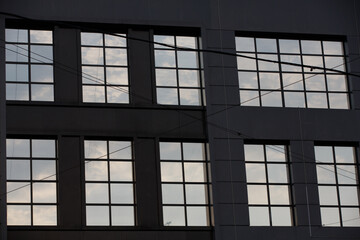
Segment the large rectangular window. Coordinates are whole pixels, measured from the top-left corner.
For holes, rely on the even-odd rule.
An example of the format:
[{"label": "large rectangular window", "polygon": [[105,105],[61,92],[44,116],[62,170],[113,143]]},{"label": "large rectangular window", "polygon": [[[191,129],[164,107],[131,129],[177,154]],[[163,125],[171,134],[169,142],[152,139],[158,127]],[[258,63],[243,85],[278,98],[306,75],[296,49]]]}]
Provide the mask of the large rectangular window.
[{"label": "large rectangular window", "polygon": [[249,208],[250,226],[290,226],[294,225],[292,198],[290,182],[289,164],[287,150],[287,146],[281,145],[263,145],[245,144],[245,154],[246,172],[248,199]]},{"label": "large rectangular window", "polygon": [[[237,53],[245,56],[237,56],[239,88],[240,88],[240,101],[243,106],[299,107],[302,108],[317,108],[350,109],[347,79],[347,75],[329,70],[317,69],[316,67],[342,71],[346,72],[346,67],[343,47],[343,43],[338,41],[303,40],[287,39],[243,37],[236,37],[236,49]],[[280,62],[287,62],[298,65],[281,64]],[[270,60],[275,62],[268,62],[260,59]],[[305,67],[301,65],[307,65],[313,67]]]},{"label": "large rectangular window", "polygon": [[133,169],[134,161],[133,163],[132,144],[130,141],[117,141],[95,140],[85,140],[84,144],[85,150],[85,182],[86,216],[86,226],[135,226],[135,193],[134,189],[135,185]]},{"label": "large rectangular window", "polygon": [[81,32],[81,39],[82,73],[82,82],[83,102],[90,103],[129,103],[129,91],[128,68],[127,43],[126,38],[126,34],[114,34],[114,35],[99,33]]},{"label": "large rectangular window", "polygon": [[355,155],[355,148],[350,146],[315,146],[315,154],[318,186],[320,205],[322,225],[326,227],[334,227],[338,226],[347,227],[360,227],[360,221],[359,185],[358,178],[358,166]]},{"label": "large rectangular window", "polygon": [[7,139],[7,223],[9,226],[13,225],[30,226],[48,226],[57,225],[57,150],[56,141],[47,139]]},{"label": "large rectangular window", "polygon": [[157,44],[154,45],[155,57],[156,92],[158,104],[171,105],[181,105],[200,106],[204,105],[203,98],[203,89],[204,85],[201,71],[200,56],[197,50],[199,47],[199,40],[197,37],[185,36],[161,35],[154,35],[154,42],[161,43],[177,47],[190,49],[189,51],[185,50],[172,48]]},{"label": "large rectangular window", "polygon": [[205,145],[201,143],[175,142],[160,142],[160,162],[161,178],[162,200],[163,222],[164,226],[210,226],[209,183],[209,178],[207,168],[207,155],[205,149]]},{"label": "large rectangular window", "polygon": [[6,45],[5,43],[6,53],[6,100],[31,101],[54,101],[54,84],[53,61],[53,31],[17,29],[6,29],[5,35]]}]

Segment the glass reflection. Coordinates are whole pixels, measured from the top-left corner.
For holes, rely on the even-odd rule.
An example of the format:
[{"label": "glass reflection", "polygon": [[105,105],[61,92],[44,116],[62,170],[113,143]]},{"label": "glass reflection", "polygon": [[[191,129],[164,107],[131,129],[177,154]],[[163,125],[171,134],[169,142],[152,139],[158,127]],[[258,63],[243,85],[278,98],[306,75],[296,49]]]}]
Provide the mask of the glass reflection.
[{"label": "glass reflection", "polygon": [[309,90],[313,90],[324,91],[326,90],[325,83],[325,78],[323,74],[313,75],[307,75],[306,73],[305,77],[305,81],[306,89]]},{"label": "glass reflection", "polygon": [[32,163],[32,178],[35,180],[56,180],[56,162],[53,160],[33,160]]},{"label": "glass reflection", "polygon": [[160,142],[160,159],[165,160],[181,160],[181,147],[180,143],[164,142]]},{"label": "glass reflection", "polygon": [[110,180],[113,181],[133,181],[133,172],[132,170],[133,166],[132,162],[120,162],[110,161]]},{"label": "glass reflection", "polygon": [[183,148],[184,160],[203,160],[205,159],[204,152],[204,147],[202,143],[183,143]]},{"label": "glass reflection", "polygon": [[264,164],[254,164],[246,163],[246,176],[247,182],[251,183],[253,182],[262,183],[266,183],[266,179],[265,166]]},{"label": "glass reflection", "polygon": [[172,86],[176,87],[177,85],[176,69],[156,69],[156,85],[159,86]]},{"label": "glass reflection", "polygon": [[[258,62],[258,69],[261,71],[279,71],[279,64],[277,63],[278,59],[278,57],[277,55],[269,54],[259,54],[257,55],[259,59]],[[260,60],[260,59],[264,59],[274,61],[276,62],[272,62],[264,61]]]},{"label": "glass reflection", "polygon": [[112,221],[112,226],[134,226],[135,224],[134,207],[130,206],[112,206],[111,209],[111,213],[112,213],[111,217]]},{"label": "glass reflection", "polygon": [[107,84],[112,84],[127,85],[128,83],[128,69],[126,68],[112,67],[108,67],[107,66],[106,71]]},{"label": "glass reflection", "polygon": [[205,182],[205,167],[203,163],[184,163],[184,167],[185,181],[188,182]]},{"label": "glass reflection", "polygon": [[98,180],[107,181],[108,179],[108,173],[107,162],[105,161],[87,161],[85,165],[85,180],[90,181],[94,181]]},{"label": "glass reflection", "polygon": [[181,184],[162,184],[162,203],[165,204],[184,204],[184,198],[183,185]]},{"label": "glass reflection", "polygon": [[45,46],[35,45],[31,45],[30,48],[30,60],[31,62],[40,63],[52,63],[53,61],[53,50],[52,46]]},{"label": "glass reflection", "polygon": [[27,182],[7,182],[7,203],[30,203],[31,199],[30,188],[30,184]]},{"label": "glass reflection", "polygon": [[5,41],[8,42],[12,42],[27,43],[28,41],[28,30],[22,29],[5,29]]},{"label": "glass reflection", "polygon": [[292,216],[290,207],[271,207],[272,226],[292,226]]},{"label": "glass reflection", "polygon": [[6,151],[7,157],[30,157],[30,140],[26,139],[7,139],[6,142],[6,147],[7,147]]},{"label": "glass reflection", "polygon": [[315,146],[315,156],[316,162],[323,163],[333,163],[334,161],[333,156],[332,147],[326,146]]},{"label": "glass reflection", "polygon": [[277,48],[276,39],[270,39],[260,38],[256,38],[256,43],[257,51],[260,52],[277,52]]},{"label": "glass reflection", "polygon": [[344,206],[359,206],[358,187],[352,186],[340,186],[339,188],[340,200],[340,204]]},{"label": "glass reflection", "polygon": [[264,89],[278,89],[281,87],[280,82],[280,78],[278,73],[259,73],[260,85],[261,88]]},{"label": "glass reflection", "polygon": [[7,171],[7,180],[30,180],[30,161],[28,160],[7,160],[7,165],[6,163]]},{"label": "glass reflection", "polygon": [[248,198],[248,203],[251,204],[268,204],[267,189],[265,185],[249,185],[247,186]]},{"label": "glass reflection", "polygon": [[277,92],[261,91],[261,96],[262,106],[273,107],[282,107],[282,99],[281,92]]},{"label": "glass reflection", "polygon": [[264,160],[264,150],[263,145],[244,145],[245,155],[245,161],[258,161],[263,162]]},{"label": "glass reflection", "polygon": [[289,205],[290,203],[289,187],[287,186],[270,185],[269,187],[270,195],[270,204],[277,205]]},{"label": "glass reflection", "polygon": [[341,210],[343,226],[348,227],[359,227],[360,225],[360,213],[359,208],[341,208]]},{"label": "glass reflection", "polygon": [[269,211],[268,207],[249,207],[250,226],[268,226],[270,225],[269,216]]},{"label": "glass reflection", "polygon": [[187,225],[190,226],[208,226],[208,211],[207,207],[186,207],[187,213]]},{"label": "glass reflection", "polygon": [[86,140],[84,145],[85,151],[85,158],[102,158],[102,159],[107,157],[107,146],[106,141],[102,141]]},{"label": "glass reflection", "polygon": [[299,40],[279,39],[280,52],[283,53],[298,53],[299,55],[300,51]]},{"label": "glass reflection", "polygon": [[320,54],[322,53],[321,46],[321,41],[305,40],[301,40],[301,45],[302,53],[305,54]]},{"label": "glass reflection", "polygon": [[206,198],[207,194],[206,185],[202,184],[187,184],[185,185],[186,197],[186,203],[189,204],[207,204],[207,200]]},{"label": "glass reflection", "polygon": [[255,54],[240,54],[244,56],[250,57],[251,58],[241,57],[237,57],[237,66],[238,70],[257,70]]},{"label": "glass reflection", "polygon": [[14,44],[7,44],[5,45],[6,51],[6,57],[5,55],[6,61],[13,62],[28,62],[29,57],[28,54],[28,46],[24,45]]},{"label": "glass reflection", "polygon": [[[127,34],[115,34],[113,35],[105,34],[105,46],[120,47],[126,47],[127,45],[126,40],[127,42],[126,35]],[[115,35],[117,36],[114,36]]]},{"label": "glass reflection", "polygon": [[268,178],[270,183],[288,183],[288,175],[287,168],[285,164],[267,164],[268,172]]},{"label": "glass reflection", "polygon": [[290,107],[305,108],[305,97],[304,93],[300,92],[284,92],[285,101],[285,105],[286,107]]},{"label": "glass reflection", "polygon": [[198,89],[181,89],[179,90],[180,96],[180,105],[188,105],[199,106],[201,101],[200,96],[200,90]]},{"label": "glass reflection", "polygon": [[32,140],[32,156],[35,157],[50,157],[54,158],[56,157],[55,152],[55,140],[41,140],[36,139]]},{"label": "glass reflection", "polygon": [[86,225],[89,226],[108,226],[109,224],[109,207],[107,206],[86,206]]},{"label": "glass reflection", "polygon": [[49,82],[49,83],[53,82],[53,66],[51,65],[31,65],[31,81],[34,82]]},{"label": "glass reflection", "polygon": [[157,88],[157,100],[158,104],[173,105],[178,105],[178,94],[177,89],[169,88]]},{"label": "glass reflection", "polygon": [[54,100],[53,91],[54,93],[53,86],[54,85],[32,85],[31,94],[31,99],[34,101],[52,101]]},{"label": "glass reflection", "polygon": [[104,84],[104,67],[82,66],[82,83],[85,84]]},{"label": "glass reflection", "polygon": [[161,181],[164,182],[181,182],[183,181],[182,172],[182,168],[181,163],[177,163],[161,162]]},{"label": "glass reflection", "polygon": [[178,71],[179,77],[179,86],[182,87],[200,87],[199,76],[198,71],[196,70],[180,70]]},{"label": "glass reflection", "polygon": [[185,216],[184,207],[170,206],[164,206],[163,209],[163,225],[166,226],[185,226]]},{"label": "glass reflection", "polygon": [[176,43],[177,47],[184,48],[190,48],[195,49],[196,47],[196,37],[180,36],[176,36]]},{"label": "glass reflection", "polygon": [[7,208],[7,225],[17,225],[21,226],[22,225],[24,226],[31,225],[31,210],[30,206],[26,205],[8,205]]},{"label": "glass reflection", "polygon": [[238,72],[239,86],[241,88],[253,89],[257,89],[258,88],[258,84],[257,73],[255,72]]},{"label": "glass reflection", "polygon": [[104,103],[105,101],[105,88],[102,86],[83,86],[83,102],[91,102]]},{"label": "glass reflection", "polygon": [[343,55],[343,49],[342,42],[324,41],[323,42],[324,54],[335,55]]},{"label": "glass reflection", "polygon": [[176,67],[175,60],[175,53],[174,51],[160,50],[155,50],[155,66],[158,67]]},{"label": "glass reflection", "polygon": [[331,227],[340,226],[340,219],[339,212],[338,208],[326,208],[322,207],[320,208],[321,212],[321,217],[322,225],[327,227]]},{"label": "glass reflection", "polygon": [[334,184],[336,183],[335,176],[335,170],[333,165],[318,165],[316,166],[317,172],[317,179],[319,184]]},{"label": "glass reflection", "polygon": [[318,186],[319,193],[320,205],[338,205],[337,195],[337,191],[335,186]]},{"label": "glass reflection", "polygon": [[[173,46],[175,45],[174,40],[174,36],[155,35],[154,36],[154,42],[159,43],[165,44]],[[155,48],[160,48],[167,49],[171,47],[169,47],[164,46],[157,44],[155,44]]]},{"label": "glass reflection", "polygon": [[100,48],[90,47],[83,47],[81,48],[82,54],[82,64],[88,64],[99,65],[103,65],[103,49],[99,47]]},{"label": "glass reflection", "polygon": [[336,160],[337,163],[349,163],[354,164],[355,162],[354,152],[354,148],[352,147],[345,147],[338,146],[334,147],[334,148]]},{"label": "glass reflection", "polygon": [[110,103],[129,103],[129,92],[128,87],[109,86],[105,89],[107,89],[107,102]]},{"label": "glass reflection", "polygon": [[52,32],[53,31],[39,30],[30,30],[30,42],[33,43],[50,44],[52,44],[53,43]]},{"label": "glass reflection", "polygon": [[57,225],[57,211],[56,206],[42,206],[37,205],[33,206],[33,225],[40,225],[53,226]]},{"label": "glass reflection", "polygon": [[282,74],[283,84],[283,88],[287,90],[303,90],[304,88],[303,83],[303,79],[302,74]]},{"label": "glass reflection", "polygon": [[7,82],[11,81],[20,82],[28,82],[29,77],[28,74],[28,65],[14,64],[6,64],[6,80]]},{"label": "glass reflection", "polygon": [[236,51],[243,51],[254,52],[255,50],[254,38],[242,37],[236,37]]},{"label": "glass reflection", "polygon": [[184,51],[178,51],[177,54],[178,67],[181,68],[198,68],[198,63],[197,54],[196,52]]},{"label": "glass reflection", "polygon": [[330,108],[335,109],[349,109],[349,104],[348,100],[349,98],[347,93],[329,93],[329,102]]},{"label": "glass reflection", "polygon": [[109,203],[109,199],[108,184],[104,183],[86,183],[86,203]]},{"label": "glass reflection", "polygon": [[110,48],[106,48],[105,51],[105,57],[106,65],[119,65],[126,66],[127,64],[127,50],[125,49]]},{"label": "glass reflection", "polygon": [[134,202],[133,188],[133,184],[110,184],[111,199],[111,203],[116,204],[133,204]]},{"label": "glass reflection", "polygon": [[327,103],[326,94],[324,93],[308,93],[310,92],[306,93],[307,100],[307,104],[309,108],[326,108],[328,107]]},{"label": "glass reflection", "polygon": [[244,106],[260,106],[259,97],[259,93],[256,89],[256,91],[250,91],[240,90],[240,104]]},{"label": "glass reflection", "polygon": [[131,142],[127,141],[109,141],[109,158],[112,159],[132,159],[132,149]]},{"label": "glass reflection", "polygon": [[33,202],[36,203],[56,203],[56,183],[33,183]]}]

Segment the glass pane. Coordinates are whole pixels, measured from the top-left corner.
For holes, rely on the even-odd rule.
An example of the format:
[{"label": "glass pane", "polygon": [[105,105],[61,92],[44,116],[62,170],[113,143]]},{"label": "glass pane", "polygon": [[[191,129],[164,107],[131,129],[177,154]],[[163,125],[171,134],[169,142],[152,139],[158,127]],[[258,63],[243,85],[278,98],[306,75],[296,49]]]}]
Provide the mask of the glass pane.
[{"label": "glass pane", "polygon": [[108,166],[106,161],[86,161],[85,164],[85,180],[88,181],[97,181],[95,180],[102,181],[107,181],[108,179]]},{"label": "glass pane", "polygon": [[179,86],[182,87],[200,87],[199,76],[199,74],[197,70],[180,70],[178,71],[179,77]]},{"label": "glass pane", "polygon": [[287,64],[281,64],[282,71],[285,72],[301,72],[302,70],[301,65],[300,67],[301,63],[302,65],[300,56],[296,55],[282,55],[280,56],[281,62],[283,62],[299,64],[299,66],[295,66]]},{"label": "glass pane", "polygon": [[305,82],[306,88],[307,90],[324,91],[326,90],[325,83],[325,76],[322,74],[314,75],[310,75],[306,74],[305,77]]},{"label": "glass pane", "polygon": [[185,185],[186,197],[186,203],[189,204],[207,204],[207,194],[206,185],[200,184],[187,184]]},{"label": "glass pane", "polygon": [[175,60],[175,51],[161,50],[155,50],[155,66],[158,67],[176,67]]},{"label": "glass pane", "polygon": [[236,42],[236,51],[248,51],[255,52],[255,49],[254,38],[242,37],[237,37],[235,38]]},{"label": "glass pane", "polygon": [[82,54],[82,64],[90,64],[99,65],[103,65],[103,48],[87,47],[83,47],[81,48]]},{"label": "glass pane", "polygon": [[111,199],[111,203],[114,204],[133,204],[134,202],[133,184],[112,184],[110,185]]},{"label": "glass pane", "polygon": [[328,107],[327,104],[326,94],[324,93],[306,93],[307,99],[307,103],[309,108],[326,108]]},{"label": "glass pane", "polygon": [[176,70],[172,69],[156,69],[156,86],[177,86],[177,83]]},{"label": "glass pane", "polygon": [[260,38],[256,38],[256,42],[257,52],[277,52],[277,50],[276,39],[270,39]]},{"label": "glass pane", "polygon": [[5,40],[8,42],[21,42],[25,43],[28,42],[28,30],[20,29],[5,29]]},{"label": "glass pane", "polygon": [[332,163],[334,162],[333,157],[332,147],[324,146],[315,146],[315,156],[316,162],[323,163]]},{"label": "glass pane", "polygon": [[320,205],[338,205],[337,195],[337,191],[335,186],[318,186],[319,193]]},{"label": "glass pane", "polygon": [[330,108],[335,109],[349,109],[348,94],[334,93],[329,93],[329,100]]},{"label": "glass pane", "polygon": [[173,88],[157,88],[157,100],[158,104],[179,105],[178,104],[178,102],[177,89]]},{"label": "glass pane", "polygon": [[164,182],[181,182],[183,181],[182,172],[182,167],[181,163],[177,163],[161,162],[161,181]]},{"label": "glass pane", "polygon": [[283,88],[286,90],[303,90],[303,79],[302,74],[282,74],[283,82]]},{"label": "glass pane", "polygon": [[196,37],[180,36],[176,36],[176,43],[177,47],[192,48],[192,49],[196,48]]},{"label": "glass pane", "polygon": [[[258,60],[258,66],[259,70],[268,71],[279,71],[279,64],[276,62],[277,63],[271,62]],[[258,54],[258,58],[261,59],[268,59],[266,60],[278,61],[278,57],[277,55],[269,54]]]},{"label": "glass pane", "polygon": [[183,185],[181,184],[162,184],[162,204],[184,204],[184,198]]},{"label": "glass pane", "polygon": [[196,52],[184,51],[177,51],[177,55],[178,65],[179,68],[198,68],[198,61],[197,54]]},{"label": "glass pane", "polygon": [[130,141],[109,141],[109,159],[132,159],[132,145]]},{"label": "glass pane", "polygon": [[85,154],[85,158],[90,158],[94,159],[107,158],[107,146],[106,141],[101,141],[85,140],[84,143]]},{"label": "glass pane", "polygon": [[163,222],[164,226],[185,226],[185,218],[184,207],[166,206],[164,206],[163,209]]},{"label": "glass pane", "polygon": [[82,66],[82,83],[85,84],[104,84],[104,67],[94,67]]},{"label": "glass pane", "polygon": [[249,207],[250,226],[270,226],[269,215],[269,211],[268,207]]},{"label": "glass pane", "polygon": [[134,226],[135,224],[134,207],[130,206],[112,206],[111,209],[112,226]]},{"label": "glass pane", "polygon": [[107,84],[122,85],[127,85],[128,83],[128,70],[127,68],[111,67],[107,67],[106,70],[106,78]]},{"label": "glass pane", "polygon": [[36,203],[55,203],[57,202],[56,191],[56,183],[33,183],[33,202]]},{"label": "glass pane", "polygon": [[56,180],[56,161],[52,160],[33,160],[32,163],[32,176],[33,180]]},{"label": "glass pane", "polygon": [[31,65],[31,81],[34,82],[53,82],[53,66],[51,65]]},{"label": "glass pane", "polygon": [[263,145],[244,145],[245,157],[245,161],[258,161],[263,162],[264,160],[264,150]]},{"label": "glass pane", "polygon": [[53,43],[52,32],[53,31],[39,30],[30,30],[30,42],[33,43],[51,44]]},{"label": "glass pane", "polygon": [[127,50],[125,49],[105,48],[105,53],[106,59],[105,57],[106,65],[121,65],[126,66],[127,64]]},{"label": "glass pane", "polygon": [[103,34],[101,33],[88,33],[82,32],[81,35],[81,45],[101,46],[103,45]]},{"label": "glass pane", "polygon": [[126,34],[115,34],[113,35],[105,34],[105,46],[123,47],[125,47],[127,46],[126,41],[127,41],[126,36]]},{"label": "glass pane", "polygon": [[289,187],[287,186],[283,186],[271,185],[269,186],[270,196],[270,204],[275,205],[288,205],[290,204]]},{"label": "glass pane", "polygon": [[187,212],[187,225],[190,226],[207,226],[209,225],[208,220],[208,208],[206,207],[188,207],[186,208]]},{"label": "glass pane", "polygon": [[[174,40],[174,36],[168,36],[158,35],[154,35],[154,42],[159,43],[165,44],[173,46],[175,45]],[[159,45],[155,44],[155,48],[170,48],[168,47]]]},{"label": "glass pane", "polygon": [[268,204],[268,202],[267,189],[265,185],[249,185],[247,186],[248,198],[248,203],[251,204]]},{"label": "glass pane", "polygon": [[53,85],[32,85],[31,88],[31,100],[36,101],[54,101],[54,92]]},{"label": "glass pane", "polygon": [[109,203],[109,197],[108,188],[108,184],[106,183],[86,183],[86,203]]},{"label": "glass pane", "polygon": [[324,41],[323,42],[324,54],[335,55],[342,55],[343,53],[343,49],[342,42]]},{"label": "glass pane", "polygon": [[355,159],[354,154],[355,154],[354,150],[356,150],[352,147],[346,147],[336,146],[335,148],[334,146],[336,162],[339,163],[349,163],[353,164],[355,163]]},{"label": "glass pane", "polygon": [[286,107],[290,107],[305,108],[305,96],[303,92],[284,92],[285,101],[285,105]]},{"label": "glass pane", "polygon": [[180,143],[164,142],[160,142],[160,159],[163,160],[181,160],[181,147]]},{"label": "glass pane", "polygon": [[259,97],[259,92],[257,91],[247,91],[241,90],[240,93],[240,104],[244,106],[260,106]]},{"label": "glass pane", "polygon": [[282,107],[282,99],[281,92],[277,92],[261,91],[261,96],[262,106],[275,107]]},{"label": "glass pane", "polygon": [[302,56],[303,60],[303,64],[309,67],[305,68],[304,66],[304,71],[307,72],[322,72],[325,70],[321,69],[314,69],[310,67],[313,67],[318,67],[322,68],[324,67],[323,62],[323,58],[320,56]]},{"label": "glass pane", "polygon": [[329,69],[332,69],[341,71],[345,71],[345,62],[343,57],[325,57],[325,67]]},{"label": "glass pane", "polygon": [[287,165],[283,164],[269,164],[267,165],[268,171],[268,178],[270,183],[288,183],[288,172]]},{"label": "glass pane", "polygon": [[327,79],[328,89],[330,91],[347,91],[347,85],[346,76],[344,75],[332,75],[328,74],[326,75]]},{"label": "glass pane", "polygon": [[7,139],[6,142],[6,147],[7,147],[6,151],[7,157],[30,157],[30,140],[24,139]]},{"label": "glass pane", "polygon": [[273,226],[292,226],[292,219],[291,208],[289,207],[271,207],[272,225]]},{"label": "glass pane", "polygon": [[119,162],[111,161],[110,164],[110,180],[113,181],[133,181],[133,167],[132,162]]},{"label": "glass pane", "polygon": [[279,40],[280,52],[283,53],[300,53],[300,49],[299,42],[298,40],[289,40],[281,39]]},{"label": "glass pane", "polygon": [[316,166],[317,172],[317,179],[319,184],[334,184],[336,183],[335,176],[335,170],[333,165],[318,165]]},{"label": "glass pane", "polygon": [[7,170],[6,176],[7,180],[30,180],[30,161],[28,160],[7,160],[6,166]]},{"label": "glass pane", "polygon": [[251,182],[266,183],[266,179],[265,166],[264,164],[254,164],[246,163],[246,176],[247,182]]},{"label": "glass pane", "polygon": [[360,225],[360,212],[359,208],[341,208],[342,220],[343,226],[348,227],[359,227]]},{"label": "glass pane", "polygon": [[51,225],[53,226],[57,225],[57,210],[56,206],[33,206],[33,225],[47,225],[47,226]]},{"label": "glass pane", "polygon": [[322,53],[321,46],[321,41],[302,40],[301,40],[301,46],[303,55],[304,54],[320,54]]},{"label": "glass pane", "polygon": [[86,225],[89,226],[108,226],[109,224],[109,207],[107,206],[86,206]]},{"label": "glass pane", "polygon": [[357,177],[356,168],[354,165],[350,166],[342,165],[338,165],[337,167],[337,171],[338,183],[341,184],[357,184]]},{"label": "glass pane", "polygon": [[180,89],[180,105],[188,105],[199,106],[201,102],[200,95],[200,89]]},{"label": "glass pane", "polygon": [[93,102],[104,103],[105,101],[105,88],[101,86],[83,86],[83,102]]},{"label": "glass pane", "polygon": [[30,203],[31,199],[30,192],[30,183],[26,182],[7,182],[7,203]]},{"label": "glass pane", "polygon": [[205,160],[204,146],[203,143],[183,143],[183,148],[184,160]]},{"label": "glass pane", "polygon": [[8,44],[5,45],[6,51],[6,61],[19,62],[28,62],[29,58],[28,57],[28,46],[26,45]]},{"label": "glass pane", "polygon": [[281,88],[280,81],[280,77],[278,73],[259,73],[260,84],[260,88],[263,89],[277,89]]},{"label": "glass pane", "polygon": [[52,63],[53,61],[53,50],[52,46],[45,46],[31,45],[30,48],[31,53],[30,54],[30,60],[31,62],[48,63]]},{"label": "glass pane", "polygon": [[345,205],[359,206],[358,189],[359,191],[358,187],[346,186],[347,187],[339,187],[340,199],[340,204],[344,206]]},{"label": "glass pane", "polygon": [[205,165],[202,163],[184,163],[184,167],[185,181],[188,182],[204,182],[206,181],[205,170],[206,172]]},{"label": "glass pane", "polygon": [[267,145],[265,146],[266,150],[266,153],[267,161],[279,162],[286,162],[286,157],[287,153],[284,146],[282,145]]},{"label": "glass pane", "polygon": [[320,208],[321,212],[321,216],[322,226],[330,227],[339,226],[340,226],[339,208]]},{"label": "glass pane", "polygon": [[237,57],[237,68],[240,70],[257,70],[256,62],[255,58],[255,54],[241,54],[242,56],[246,56],[251,58],[241,57]]},{"label": "glass pane", "polygon": [[7,208],[7,225],[31,225],[31,211],[30,206],[26,205],[27,206],[19,205],[8,205]]},{"label": "glass pane", "polygon": [[109,86],[111,87],[107,87],[107,102],[110,103],[129,103],[129,94],[130,94],[128,89],[127,87]]},{"label": "glass pane", "polygon": [[6,81],[26,82],[28,82],[29,78],[28,73],[28,65],[14,64],[6,64]]},{"label": "glass pane", "polygon": [[257,73],[255,72],[238,72],[239,86],[241,88],[253,89],[257,89],[258,88],[258,84]]}]

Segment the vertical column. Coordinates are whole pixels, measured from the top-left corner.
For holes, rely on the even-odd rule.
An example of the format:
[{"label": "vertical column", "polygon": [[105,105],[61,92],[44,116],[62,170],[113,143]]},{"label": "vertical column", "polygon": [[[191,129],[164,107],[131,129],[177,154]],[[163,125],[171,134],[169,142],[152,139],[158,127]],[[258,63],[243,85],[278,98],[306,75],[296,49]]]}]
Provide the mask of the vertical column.
[{"label": "vertical column", "polygon": [[[151,105],[153,101],[153,90],[152,85],[153,77],[151,69],[152,69],[151,52],[151,43],[135,40],[129,39],[128,43],[129,51],[129,70],[130,90],[131,94],[130,98],[132,103],[136,105]],[[146,40],[150,40],[150,32],[148,31],[129,30],[128,36],[131,38],[141,39]]]},{"label": "vertical column", "polygon": [[80,63],[79,30],[73,29],[69,29],[55,28],[54,33],[54,59],[55,93],[55,102],[63,104],[78,104],[81,100],[81,89],[78,87],[81,86],[81,67],[78,63]]},{"label": "vertical column", "polygon": [[[5,45],[4,41],[0,41],[0,102],[0,239],[3,240],[7,239],[7,233],[6,212],[6,113],[5,80]],[[5,39],[5,19],[0,16],[0,39]]]},{"label": "vertical column", "polygon": [[82,186],[81,175],[81,155],[80,153],[81,145],[79,137],[60,137],[58,140],[58,147],[59,151],[58,162],[58,203],[59,227],[63,229],[77,229],[81,228],[82,222]]},{"label": "vertical column", "polygon": [[134,144],[135,154],[135,160],[136,182],[137,209],[138,225],[141,227],[158,227],[160,223],[159,214],[159,201],[160,203],[159,195],[158,176],[157,171],[158,172],[156,157],[156,143],[155,139],[149,139],[139,138],[135,140]]}]

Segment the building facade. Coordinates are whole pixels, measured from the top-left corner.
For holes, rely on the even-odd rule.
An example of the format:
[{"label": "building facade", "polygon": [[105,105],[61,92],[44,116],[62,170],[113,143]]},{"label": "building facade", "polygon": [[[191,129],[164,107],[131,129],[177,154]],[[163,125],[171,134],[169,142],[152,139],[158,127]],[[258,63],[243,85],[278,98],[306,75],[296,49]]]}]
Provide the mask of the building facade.
[{"label": "building facade", "polygon": [[360,5],[357,1],[321,0],[296,2],[255,0],[251,1],[189,0],[165,1],[32,1],[15,0],[0,2],[0,191],[0,217],[1,239],[177,239],[181,240],[200,239],[357,239],[360,234],[359,172],[360,112]]}]

